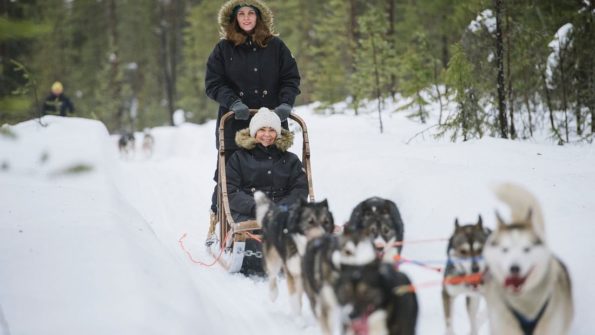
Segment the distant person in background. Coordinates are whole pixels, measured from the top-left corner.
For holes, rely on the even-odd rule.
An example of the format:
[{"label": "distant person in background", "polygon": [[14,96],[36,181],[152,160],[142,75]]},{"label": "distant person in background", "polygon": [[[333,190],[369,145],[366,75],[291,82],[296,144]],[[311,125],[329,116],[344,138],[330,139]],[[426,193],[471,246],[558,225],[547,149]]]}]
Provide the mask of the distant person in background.
[{"label": "distant person in background", "polygon": [[[224,140],[226,160],[239,148],[234,141],[237,130],[248,128],[250,115],[249,109],[269,108],[279,116],[283,128],[287,129],[287,119],[291,112],[296,97],[299,93],[300,77],[297,65],[289,49],[273,30],[273,13],[263,1],[253,0],[229,0],[219,10],[218,20],[221,38],[208,58],[205,79],[205,88],[207,96],[219,103],[216,132],[216,147],[219,148],[219,138],[218,129],[222,116],[229,111],[234,111],[234,119],[228,122],[225,128]],[[213,233],[216,225],[217,199],[216,186],[212,198],[209,235]],[[216,169],[214,180],[218,179]]]},{"label": "distant person in background", "polygon": [[46,115],[50,114],[63,116],[67,116],[67,113],[74,113],[74,107],[69,98],[63,94],[64,89],[62,84],[58,80],[51,85],[51,91],[50,95],[46,98],[42,107],[42,115]]}]

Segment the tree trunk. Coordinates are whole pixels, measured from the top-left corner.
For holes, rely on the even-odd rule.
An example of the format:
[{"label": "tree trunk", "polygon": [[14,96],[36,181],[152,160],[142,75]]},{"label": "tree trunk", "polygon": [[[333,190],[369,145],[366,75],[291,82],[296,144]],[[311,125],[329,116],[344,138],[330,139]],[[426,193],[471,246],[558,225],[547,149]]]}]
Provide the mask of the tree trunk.
[{"label": "tree trunk", "polygon": [[160,2],[160,11],[161,23],[160,28],[161,60],[164,78],[164,86],[166,97],[170,124],[174,125],[173,117],[175,110],[175,87],[176,83],[177,33],[178,27],[176,15],[178,6],[178,0],[171,0],[168,3],[164,1]]},{"label": "tree trunk", "polygon": [[373,61],[375,81],[375,85],[376,97],[378,101],[377,107],[378,111],[380,132],[382,135],[383,131],[383,125],[381,112],[382,106],[381,102],[380,79],[379,70],[379,66],[377,58],[377,53],[375,43],[375,36],[374,34],[370,36],[371,40],[373,57]]},{"label": "tree trunk", "polygon": [[[348,32],[349,40],[350,55],[356,55],[356,44],[357,37],[356,33],[357,29],[357,0],[350,0],[349,5],[349,13],[350,17],[349,24],[349,28]],[[355,102],[354,107],[354,113],[357,117],[358,113],[359,98],[358,92],[353,92],[353,101]],[[356,67],[352,57],[350,61],[351,66],[350,70],[352,74],[356,72]]]},{"label": "tree trunk", "polygon": [[510,138],[513,139],[517,138],[514,120],[514,106],[513,101],[514,99],[512,85],[511,61],[510,57],[511,55],[511,51],[510,22],[510,16],[509,12],[508,7],[505,7],[506,23],[506,46],[507,44],[506,53],[506,57],[507,71],[506,69],[508,89],[507,91],[508,95],[508,103],[510,123]]},{"label": "tree trunk", "polygon": [[[388,21],[389,19],[388,26],[387,38],[389,42],[391,48],[395,47],[394,39],[395,31],[395,20],[394,16],[395,8],[395,0],[387,0]],[[393,98],[396,97],[396,77],[393,73],[390,76],[390,93]]]},{"label": "tree trunk", "polygon": [[528,121],[529,131],[530,137],[533,137],[532,120],[531,110],[530,105],[529,99],[526,91],[524,94],[524,99],[527,110],[528,116]]},{"label": "tree trunk", "polygon": [[560,65],[560,70],[562,90],[562,107],[564,112],[564,116],[565,136],[566,142],[569,142],[569,133],[568,110],[567,94],[566,87],[566,72],[564,66],[564,59],[563,55],[566,50],[560,50],[559,60],[560,60],[559,67]]},{"label": "tree trunk", "polygon": [[[123,129],[123,110],[120,103],[121,93],[121,83],[118,78],[119,68],[118,37],[117,24],[118,26],[117,13],[116,0],[109,0],[107,5],[108,27],[108,45],[110,61],[109,84],[109,89],[111,89],[111,94],[110,99],[116,103],[116,109],[114,117],[114,126],[118,129]],[[134,131],[134,129],[129,129],[130,131]]]},{"label": "tree trunk", "polygon": [[506,114],[505,91],[504,76],[503,53],[503,43],[501,23],[501,18],[502,0],[494,0],[496,16],[496,53],[497,75],[497,90],[498,114],[500,133],[502,138],[507,138],[507,119]]},{"label": "tree trunk", "polygon": [[546,103],[549,110],[549,115],[550,125],[552,130],[558,139],[560,144],[564,142],[556,126],[553,114],[553,106],[551,100],[551,99],[547,85],[547,80],[545,75],[545,71],[542,69],[538,70],[540,71],[542,78],[542,82],[546,99]]}]

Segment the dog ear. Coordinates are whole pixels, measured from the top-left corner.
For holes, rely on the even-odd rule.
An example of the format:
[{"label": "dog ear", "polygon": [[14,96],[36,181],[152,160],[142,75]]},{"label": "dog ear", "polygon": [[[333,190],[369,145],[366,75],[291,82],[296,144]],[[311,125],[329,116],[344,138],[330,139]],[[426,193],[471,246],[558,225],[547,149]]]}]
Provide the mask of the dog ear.
[{"label": "dog ear", "polygon": [[455,218],[454,227],[455,225],[455,231],[459,229],[460,228],[460,224],[459,223],[458,218]]},{"label": "dog ear", "polygon": [[478,218],[477,224],[480,229],[483,229],[483,222],[482,217],[479,213]]},{"label": "dog ear", "polygon": [[525,220],[528,224],[531,224],[533,214],[533,210],[534,209],[530,208],[528,210],[527,216]]},{"label": "dog ear", "polygon": [[498,225],[498,229],[501,229],[505,228],[506,224],[505,222],[500,215],[498,211],[495,212],[496,216]]}]

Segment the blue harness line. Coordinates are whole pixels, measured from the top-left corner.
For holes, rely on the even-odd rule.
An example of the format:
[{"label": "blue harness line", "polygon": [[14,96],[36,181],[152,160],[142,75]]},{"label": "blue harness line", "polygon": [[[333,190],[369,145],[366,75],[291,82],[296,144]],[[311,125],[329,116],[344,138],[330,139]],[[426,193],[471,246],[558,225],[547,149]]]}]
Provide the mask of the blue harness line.
[{"label": "blue harness line", "polygon": [[544,304],[534,319],[530,320],[525,317],[509,305],[508,306],[509,310],[512,312],[519,324],[522,330],[524,335],[533,335],[535,329],[540,320],[544,313],[549,302],[549,298]]}]

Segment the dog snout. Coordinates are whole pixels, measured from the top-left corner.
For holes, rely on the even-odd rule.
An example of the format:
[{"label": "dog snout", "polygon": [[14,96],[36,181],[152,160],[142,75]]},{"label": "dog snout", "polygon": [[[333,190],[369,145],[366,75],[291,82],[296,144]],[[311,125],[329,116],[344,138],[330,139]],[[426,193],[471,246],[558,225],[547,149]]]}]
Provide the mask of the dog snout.
[{"label": "dog snout", "polygon": [[480,268],[479,264],[475,263],[473,263],[471,267],[471,271],[474,273],[476,273],[480,272]]},{"label": "dog snout", "polygon": [[518,264],[514,264],[512,265],[511,265],[509,270],[511,274],[515,275],[519,275],[520,273],[520,266]]}]

